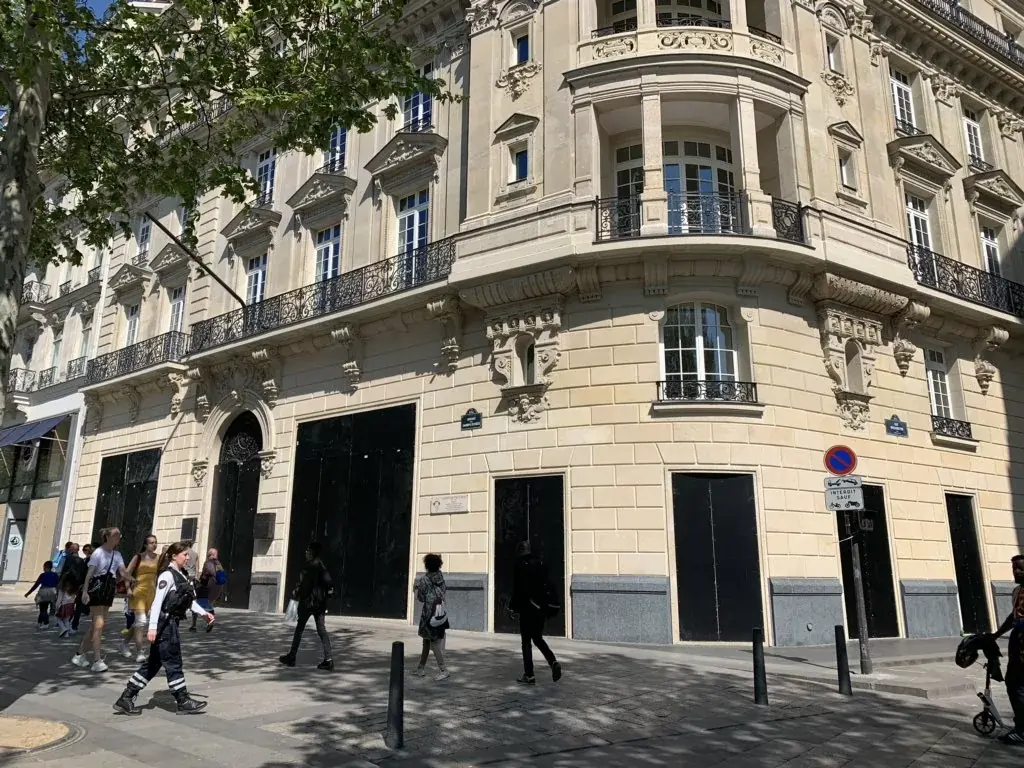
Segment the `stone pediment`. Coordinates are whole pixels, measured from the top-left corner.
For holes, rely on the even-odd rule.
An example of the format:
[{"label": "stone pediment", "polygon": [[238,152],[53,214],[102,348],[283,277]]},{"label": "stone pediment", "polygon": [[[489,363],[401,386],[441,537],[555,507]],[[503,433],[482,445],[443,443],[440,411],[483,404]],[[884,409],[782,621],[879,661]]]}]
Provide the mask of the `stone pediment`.
[{"label": "stone pediment", "polygon": [[950,152],[933,136],[929,134],[897,138],[887,145],[890,162],[898,174],[906,169],[918,175],[944,183],[950,179],[962,166]]},{"label": "stone pediment", "polygon": [[863,137],[853,124],[847,121],[841,121],[828,126],[828,131],[832,137],[858,147],[863,144]]},{"label": "stone pediment", "polygon": [[966,177],[963,182],[966,196],[973,210],[976,203],[980,200],[985,206],[1010,215],[1024,204],[1024,192],[1003,170],[997,169],[992,171],[976,174]]},{"label": "stone pediment", "polygon": [[317,171],[287,200],[287,205],[293,210],[298,226],[310,227],[329,216],[333,220],[340,220],[345,213],[349,199],[356,187],[356,181],[346,175]]},{"label": "stone pediment", "polygon": [[153,273],[147,268],[130,263],[126,263],[119,268],[109,280],[108,285],[115,293],[126,293],[142,289]]},{"label": "stone pediment", "polygon": [[448,143],[446,139],[433,132],[398,132],[364,167],[374,178],[375,182],[384,193],[390,195],[424,179],[432,179],[436,171],[438,159],[445,149]]},{"label": "stone pediment", "polygon": [[515,113],[501,124],[494,132],[495,138],[499,141],[507,141],[514,138],[531,133],[539,123],[539,118],[519,113]]},{"label": "stone pediment", "polygon": [[157,274],[163,274],[187,267],[188,257],[181,248],[172,242],[164,246],[149,263],[148,268]]},{"label": "stone pediment", "polygon": [[223,229],[222,233],[231,248],[236,251],[240,251],[246,248],[254,249],[268,244],[272,241],[275,230],[282,218],[281,213],[265,207],[247,207],[237,214]]}]

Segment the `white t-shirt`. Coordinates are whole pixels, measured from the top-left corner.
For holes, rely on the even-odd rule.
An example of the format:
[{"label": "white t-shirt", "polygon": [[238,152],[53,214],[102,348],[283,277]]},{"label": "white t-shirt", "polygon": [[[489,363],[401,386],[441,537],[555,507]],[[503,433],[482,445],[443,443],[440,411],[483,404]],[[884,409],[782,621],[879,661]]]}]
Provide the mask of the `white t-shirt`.
[{"label": "white t-shirt", "polygon": [[125,563],[121,554],[118,550],[109,551],[101,546],[93,551],[88,563],[88,567],[94,568],[93,574],[93,578],[105,576],[108,572],[118,578],[120,569],[125,568]]}]

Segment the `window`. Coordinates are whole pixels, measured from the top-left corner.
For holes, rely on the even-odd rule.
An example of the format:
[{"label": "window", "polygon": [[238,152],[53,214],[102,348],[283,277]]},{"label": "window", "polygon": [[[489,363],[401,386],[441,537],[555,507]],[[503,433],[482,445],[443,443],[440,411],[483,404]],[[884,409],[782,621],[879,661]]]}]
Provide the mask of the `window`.
[{"label": "window", "polygon": [[908,192],[905,196],[909,238],[912,244],[922,249],[931,250],[930,222],[927,201]]},{"label": "window", "polygon": [[662,27],[673,26],[712,26],[721,27],[728,26],[728,22],[722,18],[722,4],[717,0],[657,0],[657,25]]},{"label": "window", "polygon": [[422,281],[427,263],[427,255],[426,248],[429,236],[429,190],[424,190],[399,200],[398,217],[399,241],[399,254],[402,258],[402,277],[406,286],[414,285]]},{"label": "window", "polygon": [[267,269],[267,254],[250,258],[247,263],[246,278],[246,299],[248,304],[253,305],[262,302],[265,296]]},{"label": "window", "polygon": [[862,352],[862,348],[856,340],[851,339],[846,342],[844,350],[846,392],[866,394]]},{"label": "window", "polygon": [[842,73],[842,55],[841,42],[839,38],[832,35],[826,34],[825,39],[826,61],[829,70],[838,73]]},{"label": "window", "polygon": [[179,206],[178,213],[179,235],[183,240],[191,237],[194,226],[194,222],[190,220],[193,213],[193,206],[183,203]]},{"label": "window", "polygon": [[849,150],[839,149],[839,170],[840,180],[843,187],[848,190],[857,190],[857,175],[854,157]]},{"label": "window", "polygon": [[258,157],[256,175],[259,191],[259,195],[257,199],[257,205],[266,205],[272,203],[276,176],[276,149],[273,148],[262,153]]},{"label": "window", "polygon": [[897,130],[909,130],[916,133],[916,127],[913,103],[913,94],[910,77],[905,73],[895,69],[890,69],[890,79]]},{"label": "window", "polygon": [[[405,123],[403,130],[409,132],[419,132],[428,130],[432,124],[432,96],[418,92],[405,97],[403,104],[403,111]],[[418,73],[423,77],[429,77],[432,72],[432,64],[426,64]]]},{"label": "window", "polygon": [[514,37],[514,64],[518,65],[526,63],[530,60],[530,43],[528,34],[522,34]]},{"label": "window", "polygon": [[690,141],[666,141],[663,146],[664,158],[664,186],[668,196],[668,234],[707,233],[715,234],[735,231],[739,224],[739,211],[732,165],[733,157],[731,148],[706,142]]},{"label": "window", "polygon": [[151,234],[151,224],[149,220],[144,217],[140,219],[137,231],[136,240],[137,245],[136,250],[136,261],[147,256],[150,248]]},{"label": "window", "polygon": [[36,339],[30,338],[26,338],[24,344],[22,359],[23,357],[23,366],[30,369],[34,353]]},{"label": "window", "polygon": [[318,232],[316,236],[316,273],[315,278],[316,282],[322,282],[338,276],[340,271],[341,225],[336,226]]},{"label": "window", "polygon": [[997,230],[991,227],[983,226],[981,230],[981,242],[985,268],[991,274],[998,277],[1002,276]]},{"label": "window", "polygon": [[63,340],[63,329],[54,330],[51,358],[51,367],[55,368],[59,367]]},{"label": "window", "polygon": [[91,338],[91,325],[82,328],[79,344],[78,358],[83,358],[87,357],[89,352],[89,346]]},{"label": "window", "polygon": [[926,371],[929,395],[931,405],[932,415],[942,418],[949,419],[953,418],[953,413],[947,373],[947,367],[943,351],[928,349],[925,355]]},{"label": "window", "polygon": [[514,183],[526,181],[528,177],[529,166],[528,159],[528,152],[526,148],[518,149],[511,149],[512,157],[512,182]]},{"label": "window", "polygon": [[182,332],[184,323],[185,297],[185,286],[173,288],[170,292],[170,317],[169,330],[172,332]]},{"label": "window", "polygon": [[[726,309],[718,305],[701,303],[681,305],[667,309],[663,335],[664,361],[667,397],[671,399],[695,399],[683,382],[735,382],[737,377],[736,355],[733,330],[729,323]],[[693,387],[700,398],[722,396],[716,387],[707,388],[706,383],[704,387]]]},{"label": "window", "polygon": [[980,122],[977,115],[974,111],[965,108],[963,117],[965,136],[967,147],[969,164],[975,164],[979,161],[984,162],[984,154]]},{"label": "window", "polygon": [[126,325],[125,346],[129,346],[133,345],[137,342],[139,329],[140,317],[140,304],[135,304],[126,307]]},{"label": "window", "polygon": [[619,148],[616,152],[616,195],[619,199],[639,197],[643,190],[644,177],[643,172],[643,149],[642,144]]},{"label": "window", "polygon": [[517,353],[520,369],[520,379],[519,383],[523,385],[532,385],[536,383],[535,360],[535,343],[533,338],[524,335],[519,338],[517,346]]},{"label": "window", "polygon": [[611,29],[606,31],[610,34],[614,34],[637,29],[637,9],[636,0],[615,0],[611,4]]},{"label": "window", "polygon": [[336,126],[331,135],[329,148],[325,154],[324,161],[327,171],[337,173],[344,171],[346,164],[347,138],[347,129],[341,126]]}]

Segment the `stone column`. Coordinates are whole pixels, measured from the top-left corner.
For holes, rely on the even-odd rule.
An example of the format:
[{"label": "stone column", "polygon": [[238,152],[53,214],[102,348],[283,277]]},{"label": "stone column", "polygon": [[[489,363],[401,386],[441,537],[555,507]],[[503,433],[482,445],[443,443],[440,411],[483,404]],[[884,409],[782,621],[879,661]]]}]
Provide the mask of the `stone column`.
[{"label": "stone column", "polygon": [[592,33],[598,26],[598,20],[597,3],[600,0],[581,0],[577,5],[578,10],[579,40],[582,41],[591,39]]},{"label": "stone column", "polygon": [[638,29],[652,28],[656,26],[657,11],[656,8],[656,0],[637,0],[637,23]]},{"label": "stone column", "polygon": [[746,0],[729,0],[729,17],[733,30],[746,31],[748,26],[746,6]]},{"label": "stone column", "polygon": [[572,115],[574,128],[575,158],[574,181],[574,194],[577,199],[584,199],[602,195],[600,179],[594,177],[601,165],[596,159],[599,148],[599,137],[593,103],[575,105]]},{"label": "stone column", "polygon": [[664,189],[663,164],[662,123],[660,93],[642,95],[643,150],[644,154],[644,190],[642,194],[641,235],[667,235],[667,196]]},{"label": "stone column", "polygon": [[749,223],[753,234],[771,237],[775,236],[771,214],[771,198],[761,190],[754,103],[750,97],[741,96],[730,103],[730,117],[734,167],[738,169],[736,176],[749,208]]}]

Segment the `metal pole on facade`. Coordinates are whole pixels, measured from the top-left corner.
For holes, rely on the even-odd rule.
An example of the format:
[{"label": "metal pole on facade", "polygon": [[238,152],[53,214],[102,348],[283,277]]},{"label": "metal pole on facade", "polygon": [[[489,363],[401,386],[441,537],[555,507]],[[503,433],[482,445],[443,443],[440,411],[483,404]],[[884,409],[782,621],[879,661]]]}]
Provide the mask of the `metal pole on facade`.
[{"label": "metal pole on facade", "polygon": [[848,530],[851,536],[851,551],[852,567],[858,624],[858,636],[861,674],[867,675],[872,673],[872,664],[869,645],[869,631],[864,591],[860,552],[859,537],[860,531],[853,531],[850,522],[850,515],[846,514],[846,518]]}]

